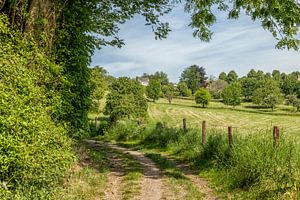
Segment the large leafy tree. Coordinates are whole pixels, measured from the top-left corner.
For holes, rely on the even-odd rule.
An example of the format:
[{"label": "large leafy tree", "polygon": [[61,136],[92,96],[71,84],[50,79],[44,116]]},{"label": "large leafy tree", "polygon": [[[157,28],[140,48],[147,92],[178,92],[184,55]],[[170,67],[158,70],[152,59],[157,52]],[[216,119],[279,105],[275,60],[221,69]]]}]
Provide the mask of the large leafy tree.
[{"label": "large leafy tree", "polygon": [[282,79],[280,83],[280,87],[282,91],[285,95],[291,95],[295,93],[296,92],[297,84],[298,80],[297,79],[298,77],[292,74],[288,74],[290,75],[286,75],[282,76]]},{"label": "large leafy tree", "polygon": [[229,85],[225,87],[226,88],[222,91],[222,95],[223,103],[226,105],[236,106],[241,104],[242,89],[240,84],[238,83],[233,83]]},{"label": "large leafy tree", "polygon": [[205,69],[204,67],[200,67],[196,65],[192,65],[184,70],[181,75],[180,80],[181,82],[185,82],[190,90],[191,90],[193,94],[195,93],[197,89],[203,86],[205,86],[205,82],[207,79]]},{"label": "large leafy tree", "polygon": [[107,96],[106,104],[105,109],[105,114],[109,115],[112,121],[115,121],[119,119],[126,118],[142,118],[146,116],[148,107],[146,99],[144,96],[144,91],[142,86],[136,81],[126,77],[122,77],[117,79],[112,83],[110,92]]},{"label": "large leafy tree", "polygon": [[161,91],[162,91],[161,88],[161,82],[160,84],[159,80],[154,79],[150,79],[149,84],[146,88],[146,93],[147,97],[153,100],[153,102],[154,102],[159,99]]},{"label": "large leafy tree", "polygon": [[252,78],[244,77],[239,80],[240,84],[241,82],[242,88],[242,92],[246,100],[249,101],[251,100],[253,93],[257,87],[258,83],[257,85],[257,80],[254,78]]},{"label": "large leafy tree", "polygon": [[164,86],[169,84],[169,79],[167,74],[161,71],[157,71],[159,72],[155,72],[154,74],[150,75],[149,76],[150,79],[154,79],[160,82],[161,86]]},{"label": "large leafy tree", "polygon": [[226,81],[230,84],[237,81],[238,80],[238,76],[236,72],[233,70],[232,70],[227,74]]},{"label": "large leafy tree", "polygon": [[283,99],[279,86],[278,82],[275,81],[271,79],[265,79],[261,81],[260,80],[259,87],[254,91],[252,101],[253,99],[253,103],[258,104],[258,105],[270,108],[273,110],[274,110],[277,104],[282,103]]},{"label": "large leafy tree", "polygon": [[218,78],[221,80],[226,81],[227,77],[227,74],[224,72],[222,72],[220,73]]}]

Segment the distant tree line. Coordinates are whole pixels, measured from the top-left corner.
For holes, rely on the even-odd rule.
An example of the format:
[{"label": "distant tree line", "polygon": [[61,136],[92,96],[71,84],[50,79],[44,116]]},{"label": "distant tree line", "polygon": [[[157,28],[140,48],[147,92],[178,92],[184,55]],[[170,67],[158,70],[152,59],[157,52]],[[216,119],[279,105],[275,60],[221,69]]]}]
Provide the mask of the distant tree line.
[{"label": "distant tree line", "polygon": [[[120,78],[113,81],[107,100],[107,104],[104,112],[109,115],[115,120],[120,117],[135,118],[146,117],[147,108],[146,97],[150,101],[154,102],[160,98],[166,98],[171,105],[173,97],[193,97],[196,103],[203,107],[207,107],[212,99],[218,100],[229,106],[237,106],[244,102],[250,102],[264,108],[270,108],[274,110],[278,104],[284,104],[294,106],[298,112],[300,109],[300,83],[299,78],[300,72],[293,72],[289,74],[282,73],[276,69],[271,73],[266,73],[260,70],[250,70],[246,76],[241,77],[233,70],[227,73],[221,72],[218,78],[212,77],[208,79],[204,67],[200,67],[196,65],[193,65],[184,69],[182,73],[178,84],[170,82],[167,74],[163,72],[156,72],[153,74],[143,74],[142,78],[147,81],[147,86],[142,87],[138,80]],[[103,91],[94,90],[94,96],[103,97]],[[107,74],[98,68],[94,68],[92,74],[98,71]],[[106,80],[104,79],[98,78],[98,80]],[[107,88],[103,86],[99,88]]]}]

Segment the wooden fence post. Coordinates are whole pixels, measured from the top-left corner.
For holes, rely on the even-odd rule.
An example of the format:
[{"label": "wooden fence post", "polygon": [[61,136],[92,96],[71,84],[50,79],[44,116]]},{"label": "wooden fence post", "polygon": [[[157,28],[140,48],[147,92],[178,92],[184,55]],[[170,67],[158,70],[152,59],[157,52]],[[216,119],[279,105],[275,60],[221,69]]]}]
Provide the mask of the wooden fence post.
[{"label": "wooden fence post", "polygon": [[279,138],[279,128],[276,126],[274,126],[273,131],[274,145],[275,146],[279,145],[278,144]]},{"label": "wooden fence post", "polygon": [[232,127],[233,126],[229,126],[228,129],[228,138],[229,146],[232,147],[233,143]]},{"label": "wooden fence post", "polygon": [[186,118],[184,118],[183,121],[183,130],[186,131],[187,131],[187,129]]},{"label": "wooden fence post", "polygon": [[202,124],[202,145],[205,145],[206,143],[206,121],[203,121]]}]

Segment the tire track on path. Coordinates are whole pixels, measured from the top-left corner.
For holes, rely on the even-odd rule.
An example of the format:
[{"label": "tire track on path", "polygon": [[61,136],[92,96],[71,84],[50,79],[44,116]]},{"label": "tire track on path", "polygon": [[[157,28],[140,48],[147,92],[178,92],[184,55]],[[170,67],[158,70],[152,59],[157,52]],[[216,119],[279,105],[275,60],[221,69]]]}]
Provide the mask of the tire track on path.
[{"label": "tire track on path", "polygon": [[163,189],[162,176],[161,171],[157,168],[154,162],[150,159],[146,157],[141,153],[137,151],[130,150],[116,145],[106,143],[102,143],[97,141],[90,140],[87,142],[91,143],[95,143],[92,145],[97,146],[101,146],[119,151],[123,153],[126,153],[131,155],[132,156],[141,163],[144,169],[143,171],[144,175],[144,177],[141,186],[141,197],[138,199],[147,200],[158,200],[162,198],[162,187]]}]

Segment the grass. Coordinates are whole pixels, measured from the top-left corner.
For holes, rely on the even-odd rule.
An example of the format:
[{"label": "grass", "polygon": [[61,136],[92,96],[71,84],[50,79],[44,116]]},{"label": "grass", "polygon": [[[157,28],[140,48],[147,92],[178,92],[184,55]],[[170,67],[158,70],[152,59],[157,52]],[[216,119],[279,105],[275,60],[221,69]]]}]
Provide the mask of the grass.
[{"label": "grass", "polygon": [[266,130],[271,130],[274,125],[279,126],[281,131],[282,132],[296,136],[300,136],[300,114],[294,114],[287,110],[292,108],[283,105],[273,113],[272,111],[265,112],[265,109],[249,108],[252,104],[244,104],[241,106],[234,108],[224,106],[221,102],[212,102],[208,108],[201,108],[197,106],[193,100],[178,99],[174,99],[171,105],[166,102],[168,100],[162,99],[154,103],[149,103],[149,109],[150,121],[154,123],[159,122],[166,122],[168,126],[181,128],[183,118],[187,118],[188,127],[193,128],[199,128],[201,125],[201,121],[206,120],[207,122],[208,129],[219,129],[225,131],[228,125],[234,126],[234,132],[243,134],[260,133],[265,133]]},{"label": "grass", "polygon": [[56,190],[53,194],[52,199],[73,200],[87,200],[99,198],[104,198],[104,192],[107,185],[107,175],[109,172],[109,167],[110,163],[105,151],[97,151],[93,149],[87,147],[86,145],[81,144],[76,148],[76,152],[78,156],[78,163],[70,169],[69,177],[66,177],[64,185]]},{"label": "grass", "polygon": [[150,151],[148,151],[145,155],[154,161],[159,167],[162,171],[165,177],[167,177],[167,182],[178,199],[185,199],[190,200],[195,199],[203,199],[204,196],[189,179],[185,177],[183,173],[176,167],[174,163],[167,159],[163,157],[158,153],[154,153]]},{"label": "grass", "polygon": [[[274,112],[256,107],[248,103],[235,108],[227,107],[218,102],[214,102],[207,108],[200,108],[191,99],[174,99],[173,104],[168,104],[166,100],[162,99],[154,103],[149,103],[149,109],[150,123],[141,126],[127,120],[117,123],[110,129],[105,131],[105,135],[98,138],[120,141],[127,141],[127,145],[146,152],[150,158],[157,163],[168,178],[169,184],[174,186],[173,190],[179,194],[182,187],[190,187],[177,168],[158,154],[163,152],[183,162],[187,162],[197,169],[201,175],[209,179],[221,198],[228,199],[300,199],[300,161],[299,142],[295,136],[300,136],[300,118],[299,114],[292,113],[291,108],[283,105]],[[273,146],[272,127],[275,125],[280,127],[280,139],[278,148]],[[201,131],[200,127],[203,120],[207,120],[207,144],[203,146],[201,142]],[[232,148],[228,147],[227,128],[230,125],[234,127],[234,144]],[[187,118],[188,126],[188,131],[184,132],[181,127],[183,118]],[[189,194],[195,195],[191,186]]]},{"label": "grass", "polygon": [[[118,170],[122,171],[121,182],[119,186],[121,199],[127,200],[139,195],[140,193],[140,184],[142,176],[142,165],[130,155],[121,153],[115,150],[104,148],[99,149],[97,148],[93,148],[85,144],[80,144],[76,149],[78,157],[78,163],[70,169],[69,176],[65,178],[65,182],[63,186],[57,189],[52,195],[52,199],[73,200],[105,199],[105,192],[108,188],[108,174],[113,170]],[[112,166],[116,164],[112,158],[113,157],[120,160],[120,169],[113,169]]]}]

